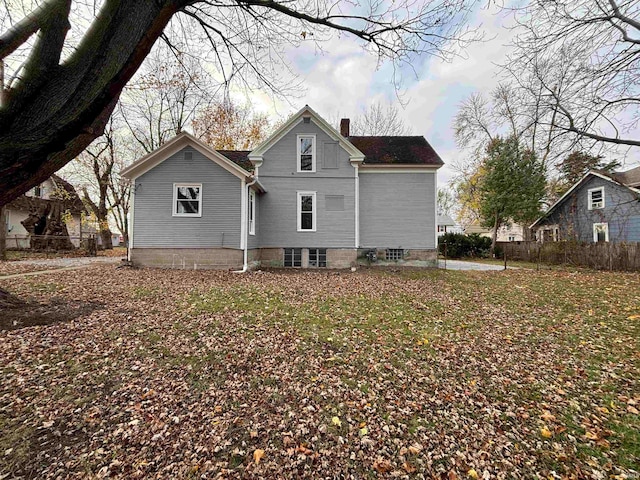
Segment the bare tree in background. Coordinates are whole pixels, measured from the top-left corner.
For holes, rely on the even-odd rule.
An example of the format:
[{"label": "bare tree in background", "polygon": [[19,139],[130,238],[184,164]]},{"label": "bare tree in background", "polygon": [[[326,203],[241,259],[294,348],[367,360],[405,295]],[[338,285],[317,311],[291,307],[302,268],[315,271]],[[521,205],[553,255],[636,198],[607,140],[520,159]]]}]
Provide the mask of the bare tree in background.
[{"label": "bare tree in background", "polygon": [[515,51],[503,67],[512,82],[526,95],[531,96],[531,84],[541,102],[542,113],[536,121],[540,127],[557,129],[579,140],[635,147],[640,146],[640,134],[638,129],[640,98],[640,3],[636,1],[600,0],[532,0],[526,7],[517,11],[520,33],[515,42]]},{"label": "bare tree in background", "polygon": [[292,80],[283,61],[285,47],[308,42],[321,43],[337,32],[353,37],[382,61],[409,62],[417,55],[447,55],[473,37],[460,29],[476,2],[472,0],[402,0],[384,5],[374,0],[370,3],[244,0],[221,3],[208,0],[104,0],[98,3],[67,0],[47,0],[17,23],[8,12],[0,13],[0,59],[6,62],[10,79],[0,114],[0,206],[47,178],[75,157],[101,135],[123,89],[148,55],[157,39],[162,37],[175,51],[208,41],[208,59],[225,85],[235,84],[250,88],[258,85],[278,94]]},{"label": "bare tree in background", "polygon": [[118,104],[118,112],[136,141],[146,153],[153,151],[188,126],[198,111],[207,107],[220,87],[201,66],[199,60],[179,52],[174,56],[168,47],[161,45],[148,58],[138,74],[125,88]]},{"label": "bare tree in background", "polygon": [[390,103],[386,104],[378,102],[369,106],[350,121],[350,134],[354,136],[402,136],[411,134],[411,127],[407,125],[401,117],[401,113],[397,106]]}]

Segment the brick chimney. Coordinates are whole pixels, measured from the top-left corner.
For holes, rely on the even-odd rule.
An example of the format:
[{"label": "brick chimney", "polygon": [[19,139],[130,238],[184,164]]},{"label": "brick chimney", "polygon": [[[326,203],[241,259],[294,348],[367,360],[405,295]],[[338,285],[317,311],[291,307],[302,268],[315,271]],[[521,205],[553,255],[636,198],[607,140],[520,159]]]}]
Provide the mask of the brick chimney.
[{"label": "brick chimney", "polygon": [[342,118],[340,122],[340,132],[343,137],[349,137],[350,135],[350,119],[346,118]]}]

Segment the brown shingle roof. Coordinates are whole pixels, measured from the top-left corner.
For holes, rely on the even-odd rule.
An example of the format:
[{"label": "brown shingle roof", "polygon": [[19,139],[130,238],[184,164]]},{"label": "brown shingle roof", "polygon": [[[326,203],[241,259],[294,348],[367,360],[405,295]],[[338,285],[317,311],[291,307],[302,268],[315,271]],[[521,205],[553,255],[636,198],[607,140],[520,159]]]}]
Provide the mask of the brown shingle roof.
[{"label": "brown shingle roof", "polygon": [[445,164],[424,137],[420,136],[351,136],[347,139],[366,156],[363,164],[396,164],[429,165],[439,166]]},{"label": "brown shingle roof", "polygon": [[221,154],[244,169],[249,172],[253,172],[254,170],[253,164],[249,161],[248,157],[249,151],[227,150],[216,150]]},{"label": "brown shingle roof", "polygon": [[632,187],[640,187],[640,166],[631,169],[624,172],[617,172],[612,175],[617,181],[625,185]]}]

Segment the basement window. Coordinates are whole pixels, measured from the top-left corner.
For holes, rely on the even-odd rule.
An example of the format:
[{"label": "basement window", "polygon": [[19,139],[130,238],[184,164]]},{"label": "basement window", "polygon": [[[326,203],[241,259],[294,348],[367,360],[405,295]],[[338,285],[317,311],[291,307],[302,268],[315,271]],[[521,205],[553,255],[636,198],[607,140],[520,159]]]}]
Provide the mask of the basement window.
[{"label": "basement window", "polygon": [[404,249],[386,249],[385,255],[385,259],[389,261],[395,261],[402,260],[404,257]]},{"label": "basement window", "polygon": [[309,249],[309,267],[315,267],[326,268],[327,264],[326,259],[326,249]]},{"label": "basement window", "polygon": [[283,263],[284,267],[302,267],[302,248],[284,248],[284,261]]}]

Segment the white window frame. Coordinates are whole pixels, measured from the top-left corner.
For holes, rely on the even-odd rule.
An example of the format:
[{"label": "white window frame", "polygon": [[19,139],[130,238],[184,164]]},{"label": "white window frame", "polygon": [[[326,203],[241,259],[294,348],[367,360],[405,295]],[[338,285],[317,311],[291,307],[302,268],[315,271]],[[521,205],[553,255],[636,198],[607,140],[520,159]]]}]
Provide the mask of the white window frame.
[{"label": "white window frame", "polygon": [[[601,209],[605,208],[605,191],[604,186],[600,186],[602,187],[593,188],[588,190],[588,210]],[[592,197],[592,193],[598,191],[600,191],[602,195],[602,205],[600,206],[594,206],[593,204]]]},{"label": "white window frame", "polygon": [[[173,198],[172,217],[202,217],[203,201],[203,192],[201,183],[173,183]],[[197,213],[179,213],[177,210],[177,204],[178,200],[177,196],[178,188],[181,187],[195,187],[199,188],[199,195],[198,202],[199,208]]]},{"label": "white window frame", "polygon": [[255,235],[255,229],[256,205],[255,198],[256,198],[254,190],[249,190],[249,212],[248,216],[249,230],[249,235]]},{"label": "white window frame", "polygon": [[[316,157],[317,159],[316,151],[317,143],[315,134],[298,134],[296,142],[297,164],[297,173],[316,173]],[[301,140],[304,138],[312,138],[312,166],[311,170],[301,170]]]},{"label": "white window frame", "polygon": [[594,243],[597,243],[598,241],[597,235],[597,231],[599,227],[604,227],[605,238],[605,242],[609,242],[609,232],[608,223],[594,223],[593,226],[593,239]]},{"label": "white window frame", "polygon": [[[317,196],[315,191],[297,191],[297,232],[316,232],[317,226],[316,220],[317,218]],[[312,196],[312,229],[302,229],[302,217],[301,219],[302,211],[302,196]]]}]

